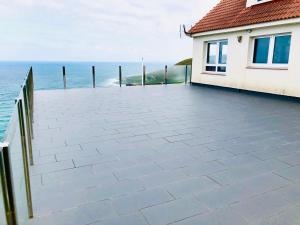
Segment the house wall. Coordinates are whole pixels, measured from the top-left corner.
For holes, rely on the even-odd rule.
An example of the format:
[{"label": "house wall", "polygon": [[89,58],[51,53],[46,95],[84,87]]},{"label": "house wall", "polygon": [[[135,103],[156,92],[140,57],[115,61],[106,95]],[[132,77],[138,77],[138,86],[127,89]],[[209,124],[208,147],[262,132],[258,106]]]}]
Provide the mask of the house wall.
[{"label": "house wall", "polygon": [[273,0],[263,0],[259,2],[256,0],[247,0],[247,7],[249,7],[253,5],[260,4],[271,1]]},{"label": "house wall", "polygon": [[[214,34],[203,36],[195,37],[193,44],[193,67],[192,82],[241,89],[284,95],[300,97],[300,24],[293,24],[289,25],[284,25],[254,29],[250,32],[249,30],[239,31],[235,31],[230,33]],[[280,68],[276,69],[257,68],[249,67],[252,60],[252,43],[253,37],[262,35],[279,34],[282,33],[292,33],[289,63],[286,69]],[[228,47],[227,70],[226,75],[212,74],[205,72],[206,51],[206,41],[221,40],[223,39],[228,39]],[[238,36],[242,36],[242,42],[238,43]]]}]

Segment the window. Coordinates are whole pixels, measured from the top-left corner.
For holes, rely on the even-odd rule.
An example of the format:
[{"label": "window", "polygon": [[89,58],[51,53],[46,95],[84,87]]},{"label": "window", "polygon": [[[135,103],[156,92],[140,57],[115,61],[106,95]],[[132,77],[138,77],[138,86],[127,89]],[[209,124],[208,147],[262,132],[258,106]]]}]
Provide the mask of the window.
[{"label": "window", "polygon": [[289,60],[290,47],[291,41],[291,35],[288,35],[284,36],[279,36],[275,37],[275,42],[273,58],[273,63],[276,64],[288,64]]},{"label": "window", "polygon": [[226,71],[227,61],[227,57],[228,41],[226,40],[221,40],[223,41],[218,41],[208,42],[207,45],[207,50],[206,63],[205,70],[209,72],[225,73]]},{"label": "window", "polygon": [[269,46],[270,44],[270,37],[267,37],[263,38],[257,38],[255,39],[254,48],[254,52],[253,63],[268,63]]},{"label": "window", "polygon": [[254,38],[253,60],[253,64],[263,64],[276,66],[277,65],[285,65],[289,63],[289,59],[291,40],[291,35],[289,34],[285,34],[283,35],[276,35],[260,37]]}]

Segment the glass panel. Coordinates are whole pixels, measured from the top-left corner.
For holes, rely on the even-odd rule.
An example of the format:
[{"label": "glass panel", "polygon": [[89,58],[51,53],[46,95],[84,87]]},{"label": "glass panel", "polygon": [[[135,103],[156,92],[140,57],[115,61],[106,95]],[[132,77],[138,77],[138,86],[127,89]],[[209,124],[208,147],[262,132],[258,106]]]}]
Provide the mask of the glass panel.
[{"label": "glass panel", "polygon": [[226,72],[226,67],[224,66],[219,67],[221,66],[219,66],[217,71],[220,72]]},{"label": "glass panel", "polygon": [[[3,199],[2,185],[1,181],[2,182],[0,178],[0,225],[7,225],[5,217],[6,215],[5,216],[5,211]],[[0,153],[2,150],[0,146],[0,148]]]},{"label": "glass panel", "polygon": [[[165,65],[163,64],[159,65],[155,63],[147,63],[146,66],[146,84],[149,85],[153,85],[164,84],[165,80]],[[167,72],[167,80],[168,84],[184,83],[185,79],[186,67],[182,65],[178,66],[168,65]],[[126,67],[123,71],[123,84],[124,84],[132,86],[137,85],[141,85],[142,83],[142,68],[140,65],[140,71],[135,74],[130,74],[126,69]],[[188,79],[189,79],[191,72],[191,66],[188,66]]]},{"label": "glass panel", "polygon": [[[183,83],[185,82],[186,66],[173,66],[169,68],[168,77],[168,82],[173,83]],[[191,68],[192,67],[188,66],[188,82],[189,80],[189,79]]]},{"label": "glass panel", "polygon": [[216,70],[216,66],[206,66],[206,71],[211,71],[215,72]]},{"label": "glass panel", "polygon": [[255,39],[254,50],[253,64],[254,63],[259,63],[264,64],[268,63],[268,57],[270,41],[270,37],[267,37],[263,38],[259,38]]},{"label": "glass panel", "polygon": [[218,44],[216,43],[208,43],[207,56],[207,63],[210,64],[216,64],[216,60],[218,48]]},{"label": "glass panel", "polygon": [[219,56],[219,64],[227,64],[227,57],[228,45],[228,41],[222,41],[221,43],[220,41]]},{"label": "glass panel", "polygon": [[284,36],[279,36],[275,37],[275,42],[273,59],[273,63],[276,64],[288,64],[289,60],[290,47],[291,41],[291,35],[288,35]]},{"label": "glass panel", "polygon": [[[122,78],[124,86],[125,84],[129,86],[142,85],[143,73],[143,64],[141,63],[131,63],[131,67],[128,67],[129,64],[127,63],[122,65]],[[160,84],[164,82],[164,72],[165,64],[161,63],[145,63],[146,69],[146,84],[150,85],[155,84]]]},{"label": "glass panel", "polygon": [[29,225],[28,213],[26,193],[24,173],[24,167],[23,163],[22,150],[20,134],[19,119],[17,109],[17,107],[15,106],[9,125],[6,135],[6,142],[10,143],[9,148],[13,180],[16,205],[18,223],[24,225]]}]

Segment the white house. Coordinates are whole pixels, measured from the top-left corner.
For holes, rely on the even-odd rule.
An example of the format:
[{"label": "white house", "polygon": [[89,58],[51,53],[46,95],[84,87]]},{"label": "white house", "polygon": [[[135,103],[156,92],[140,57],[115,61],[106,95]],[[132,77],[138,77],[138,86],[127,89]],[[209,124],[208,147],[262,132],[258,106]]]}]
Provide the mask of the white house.
[{"label": "white house", "polygon": [[196,24],[191,29],[188,33],[193,39],[193,65],[192,82],[196,83],[240,89],[284,95],[300,97],[300,0],[221,0],[221,2],[216,6],[203,18]]}]

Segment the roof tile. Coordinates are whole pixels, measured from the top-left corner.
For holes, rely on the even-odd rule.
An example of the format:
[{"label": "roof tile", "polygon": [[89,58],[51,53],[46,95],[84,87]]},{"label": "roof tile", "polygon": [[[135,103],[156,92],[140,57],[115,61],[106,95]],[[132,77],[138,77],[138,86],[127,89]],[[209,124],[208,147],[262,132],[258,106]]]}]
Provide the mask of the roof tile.
[{"label": "roof tile", "polygon": [[252,6],[247,8],[246,5],[246,0],[221,0],[221,2],[214,7],[210,12],[191,28],[190,33],[199,33],[209,31],[231,28],[242,26],[275,21],[294,18],[300,17],[300,0],[275,0],[268,2]]}]

